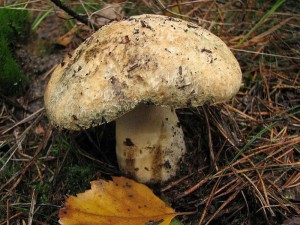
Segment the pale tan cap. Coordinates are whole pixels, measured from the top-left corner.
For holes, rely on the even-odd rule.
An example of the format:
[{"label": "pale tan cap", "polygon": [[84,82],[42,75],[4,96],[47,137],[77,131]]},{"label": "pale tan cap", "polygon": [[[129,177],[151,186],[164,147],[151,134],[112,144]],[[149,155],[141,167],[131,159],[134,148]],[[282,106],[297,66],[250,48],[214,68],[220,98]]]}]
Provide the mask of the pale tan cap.
[{"label": "pale tan cap", "polygon": [[177,108],[183,108],[200,105],[223,102],[234,96],[240,88],[242,75],[238,62],[230,50],[222,40],[208,31],[192,23],[170,17],[155,15],[142,15],[133,17],[104,26],[79,46],[71,58],[60,65],[54,72],[48,84],[45,94],[45,105],[50,121],[57,126],[73,130],[95,126],[112,121],[135,108],[139,103],[146,103]]}]

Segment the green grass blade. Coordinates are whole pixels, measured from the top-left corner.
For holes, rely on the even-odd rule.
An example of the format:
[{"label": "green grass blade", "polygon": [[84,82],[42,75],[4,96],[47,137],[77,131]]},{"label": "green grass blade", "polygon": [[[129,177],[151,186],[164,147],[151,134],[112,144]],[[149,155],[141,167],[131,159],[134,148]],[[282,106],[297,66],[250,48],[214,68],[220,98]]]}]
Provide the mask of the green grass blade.
[{"label": "green grass blade", "polygon": [[266,19],[274,13],[286,0],[277,0],[277,1],[269,11],[259,20],[257,24],[255,24],[255,25],[241,40],[238,44],[238,46],[244,43],[255,30],[264,23]]},{"label": "green grass blade", "polygon": [[32,30],[34,31],[47,16],[53,11],[53,7],[51,8],[44,13],[37,17],[33,23],[32,24],[31,30]]},{"label": "green grass blade", "polygon": [[262,136],[265,132],[269,131],[272,127],[278,123],[278,121],[276,121],[272,123],[268,126],[263,129],[249,140],[238,153],[231,161],[230,164],[231,164],[236,161],[241,154],[256,140]]},{"label": "green grass blade", "polygon": [[[249,140],[243,147],[235,157],[231,160],[230,164],[231,164],[236,161],[241,154],[256,140],[259,138],[266,132],[276,125],[279,121],[275,121],[268,126],[263,129]],[[272,117],[272,119],[274,119],[280,117],[285,113],[287,113],[291,111],[299,108],[300,106],[300,105],[298,105],[294,107],[289,109],[285,110],[282,112]],[[293,115],[297,115],[300,111],[296,111],[287,115]]]}]

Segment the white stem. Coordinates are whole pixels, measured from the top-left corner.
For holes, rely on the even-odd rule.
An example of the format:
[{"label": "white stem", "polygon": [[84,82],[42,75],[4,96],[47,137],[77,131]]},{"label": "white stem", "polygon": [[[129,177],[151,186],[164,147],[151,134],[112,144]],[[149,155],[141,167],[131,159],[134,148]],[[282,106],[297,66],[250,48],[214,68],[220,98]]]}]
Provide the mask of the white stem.
[{"label": "white stem", "polygon": [[116,152],[120,170],[140,182],[147,183],[163,182],[176,175],[176,173],[180,159],[184,154],[186,150],[183,132],[181,128],[175,111],[167,107],[161,107],[150,105],[140,105],[130,112],[119,118],[116,122]]}]

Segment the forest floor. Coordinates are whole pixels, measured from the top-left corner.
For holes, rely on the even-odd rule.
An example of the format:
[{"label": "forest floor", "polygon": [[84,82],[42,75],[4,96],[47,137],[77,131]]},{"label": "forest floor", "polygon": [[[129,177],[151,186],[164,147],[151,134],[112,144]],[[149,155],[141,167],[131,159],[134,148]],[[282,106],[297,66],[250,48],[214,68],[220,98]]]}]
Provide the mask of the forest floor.
[{"label": "forest floor", "polygon": [[[19,1],[0,1],[0,6],[12,10],[27,9],[31,15],[30,31],[26,42],[18,43],[13,49],[15,57],[22,67],[29,81],[25,90],[19,95],[5,95],[0,92],[0,225],[9,224],[58,224],[58,212],[67,195],[74,195],[88,189],[91,181],[100,178],[108,179],[113,175],[122,175],[118,168],[115,155],[114,124],[110,123],[84,132],[72,132],[53,128],[48,121],[43,105],[44,90],[54,68],[84,40],[94,32],[96,27],[113,20],[119,20],[125,17],[147,13],[167,15],[187,20],[200,25],[218,36],[229,46],[240,64],[243,74],[243,84],[238,94],[229,102],[212,106],[205,106],[177,111],[185,134],[188,152],[183,161],[178,175],[170,181],[160,186],[151,186],[155,193],[164,199],[178,212],[196,212],[191,215],[180,216],[176,219],[184,224],[300,224],[300,59],[300,5],[295,1],[278,0],[274,1],[185,1],[181,0],[133,1],[112,0],[108,1],[64,1],[65,5],[83,18],[87,18],[92,26],[88,26],[73,18],[49,1],[41,0]],[[107,157],[103,159],[103,152]]]}]

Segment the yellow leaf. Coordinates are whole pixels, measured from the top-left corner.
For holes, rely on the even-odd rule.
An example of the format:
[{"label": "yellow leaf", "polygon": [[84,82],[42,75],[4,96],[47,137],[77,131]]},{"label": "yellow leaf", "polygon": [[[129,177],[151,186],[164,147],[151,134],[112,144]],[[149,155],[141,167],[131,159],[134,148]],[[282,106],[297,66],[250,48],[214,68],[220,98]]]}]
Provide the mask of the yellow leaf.
[{"label": "yellow leaf", "polygon": [[129,179],[120,177],[113,177],[113,181],[109,181],[99,180],[91,182],[91,189],[77,195],[77,197],[71,196],[66,200],[64,208],[59,211],[60,223],[64,225],[92,225],[138,225],[151,224],[151,222],[161,222],[160,225],[166,225],[170,224],[171,220],[177,215],[175,211],[167,205],[160,199],[146,186]]}]

